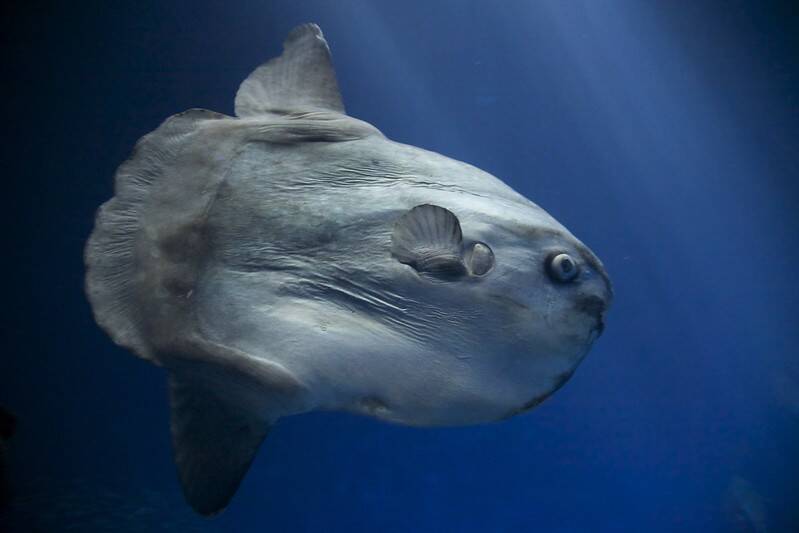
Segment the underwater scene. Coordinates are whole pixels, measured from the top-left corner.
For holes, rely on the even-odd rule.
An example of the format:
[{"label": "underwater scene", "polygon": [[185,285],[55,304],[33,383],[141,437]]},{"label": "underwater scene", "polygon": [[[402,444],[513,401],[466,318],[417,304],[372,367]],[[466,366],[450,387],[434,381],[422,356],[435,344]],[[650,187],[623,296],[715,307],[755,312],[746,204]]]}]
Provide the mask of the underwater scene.
[{"label": "underwater scene", "polygon": [[7,282],[0,375],[0,532],[799,532],[799,85],[799,6],[791,2],[377,0],[201,2],[28,3],[3,5],[5,220]]}]

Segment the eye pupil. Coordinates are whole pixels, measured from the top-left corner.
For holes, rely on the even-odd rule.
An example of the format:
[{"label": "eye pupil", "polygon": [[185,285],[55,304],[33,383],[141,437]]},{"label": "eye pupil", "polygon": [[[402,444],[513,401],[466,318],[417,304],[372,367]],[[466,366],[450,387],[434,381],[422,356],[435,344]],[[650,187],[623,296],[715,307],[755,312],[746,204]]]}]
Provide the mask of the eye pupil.
[{"label": "eye pupil", "polygon": [[572,257],[565,253],[560,253],[551,258],[548,263],[547,268],[550,277],[555,281],[563,283],[569,282],[575,279],[578,273],[578,268]]}]

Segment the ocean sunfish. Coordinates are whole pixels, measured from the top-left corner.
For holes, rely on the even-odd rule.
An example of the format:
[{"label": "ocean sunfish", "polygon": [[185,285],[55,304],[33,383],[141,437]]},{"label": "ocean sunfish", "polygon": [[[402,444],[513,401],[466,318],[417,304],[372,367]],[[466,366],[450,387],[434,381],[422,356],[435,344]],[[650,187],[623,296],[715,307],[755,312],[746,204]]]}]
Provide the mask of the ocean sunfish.
[{"label": "ocean sunfish", "polygon": [[345,114],[326,41],[315,24],[296,27],[286,39],[282,55],[259,67],[242,83],[235,98],[235,117],[197,108],[173,116],[139,142],[115,175],[115,196],[100,208],[85,251],[87,293],[97,322],[117,344],[168,370],[171,405],[171,430],[179,476],[187,501],[202,515],[216,514],[228,504],[268,431],[280,417],[315,410],[342,410],[415,426],[461,425],[500,420],[533,408],[564,384],[600,334],[612,295],[611,283],[599,259],[549,214],[493,176],[470,165],[388,139],[375,127]]}]

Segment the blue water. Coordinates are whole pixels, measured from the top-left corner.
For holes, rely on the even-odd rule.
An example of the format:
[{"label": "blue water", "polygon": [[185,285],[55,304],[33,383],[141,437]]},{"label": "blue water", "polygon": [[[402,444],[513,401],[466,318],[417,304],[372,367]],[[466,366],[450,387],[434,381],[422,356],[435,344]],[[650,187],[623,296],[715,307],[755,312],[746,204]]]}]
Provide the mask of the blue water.
[{"label": "blue water", "polygon": [[[0,402],[19,417],[17,431],[9,444],[11,502],[0,515],[0,530],[49,532],[68,531],[365,531],[370,532],[799,531],[799,313],[799,214],[799,17],[789,2],[506,1],[318,2],[190,2],[4,7],[3,155],[4,291]],[[538,409],[503,423],[452,429],[411,429],[342,414],[314,414],[284,419],[274,428],[228,511],[212,521],[196,517],[182,499],[171,458],[164,374],[116,347],[94,323],[82,291],[82,250],[96,207],[112,195],[111,176],[138,138],[175,112],[198,106],[231,114],[236,87],[255,65],[279,53],[282,40],[294,25],[311,20],[320,24],[332,49],[347,112],[376,125],[390,138],[437,151],[488,170],[548,210],[601,256],[615,284],[616,299],[604,335],[567,385]]]}]

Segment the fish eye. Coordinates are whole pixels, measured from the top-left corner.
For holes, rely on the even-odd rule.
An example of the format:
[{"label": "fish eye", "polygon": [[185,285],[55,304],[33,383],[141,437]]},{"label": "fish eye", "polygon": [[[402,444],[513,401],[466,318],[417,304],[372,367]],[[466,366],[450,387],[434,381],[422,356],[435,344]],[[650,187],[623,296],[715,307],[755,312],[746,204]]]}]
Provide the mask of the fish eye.
[{"label": "fish eye", "polygon": [[469,269],[472,275],[478,276],[482,276],[489,272],[493,268],[495,261],[494,253],[489,246],[481,242],[477,242],[472,247],[467,261]]},{"label": "fish eye", "polygon": [[569,254],[565,253],[559,253],[550,259],[547,266],[548,273],[553,280],[563,283],[569,282],[575,279],[578,273],[578,268],[577,264]]}]

